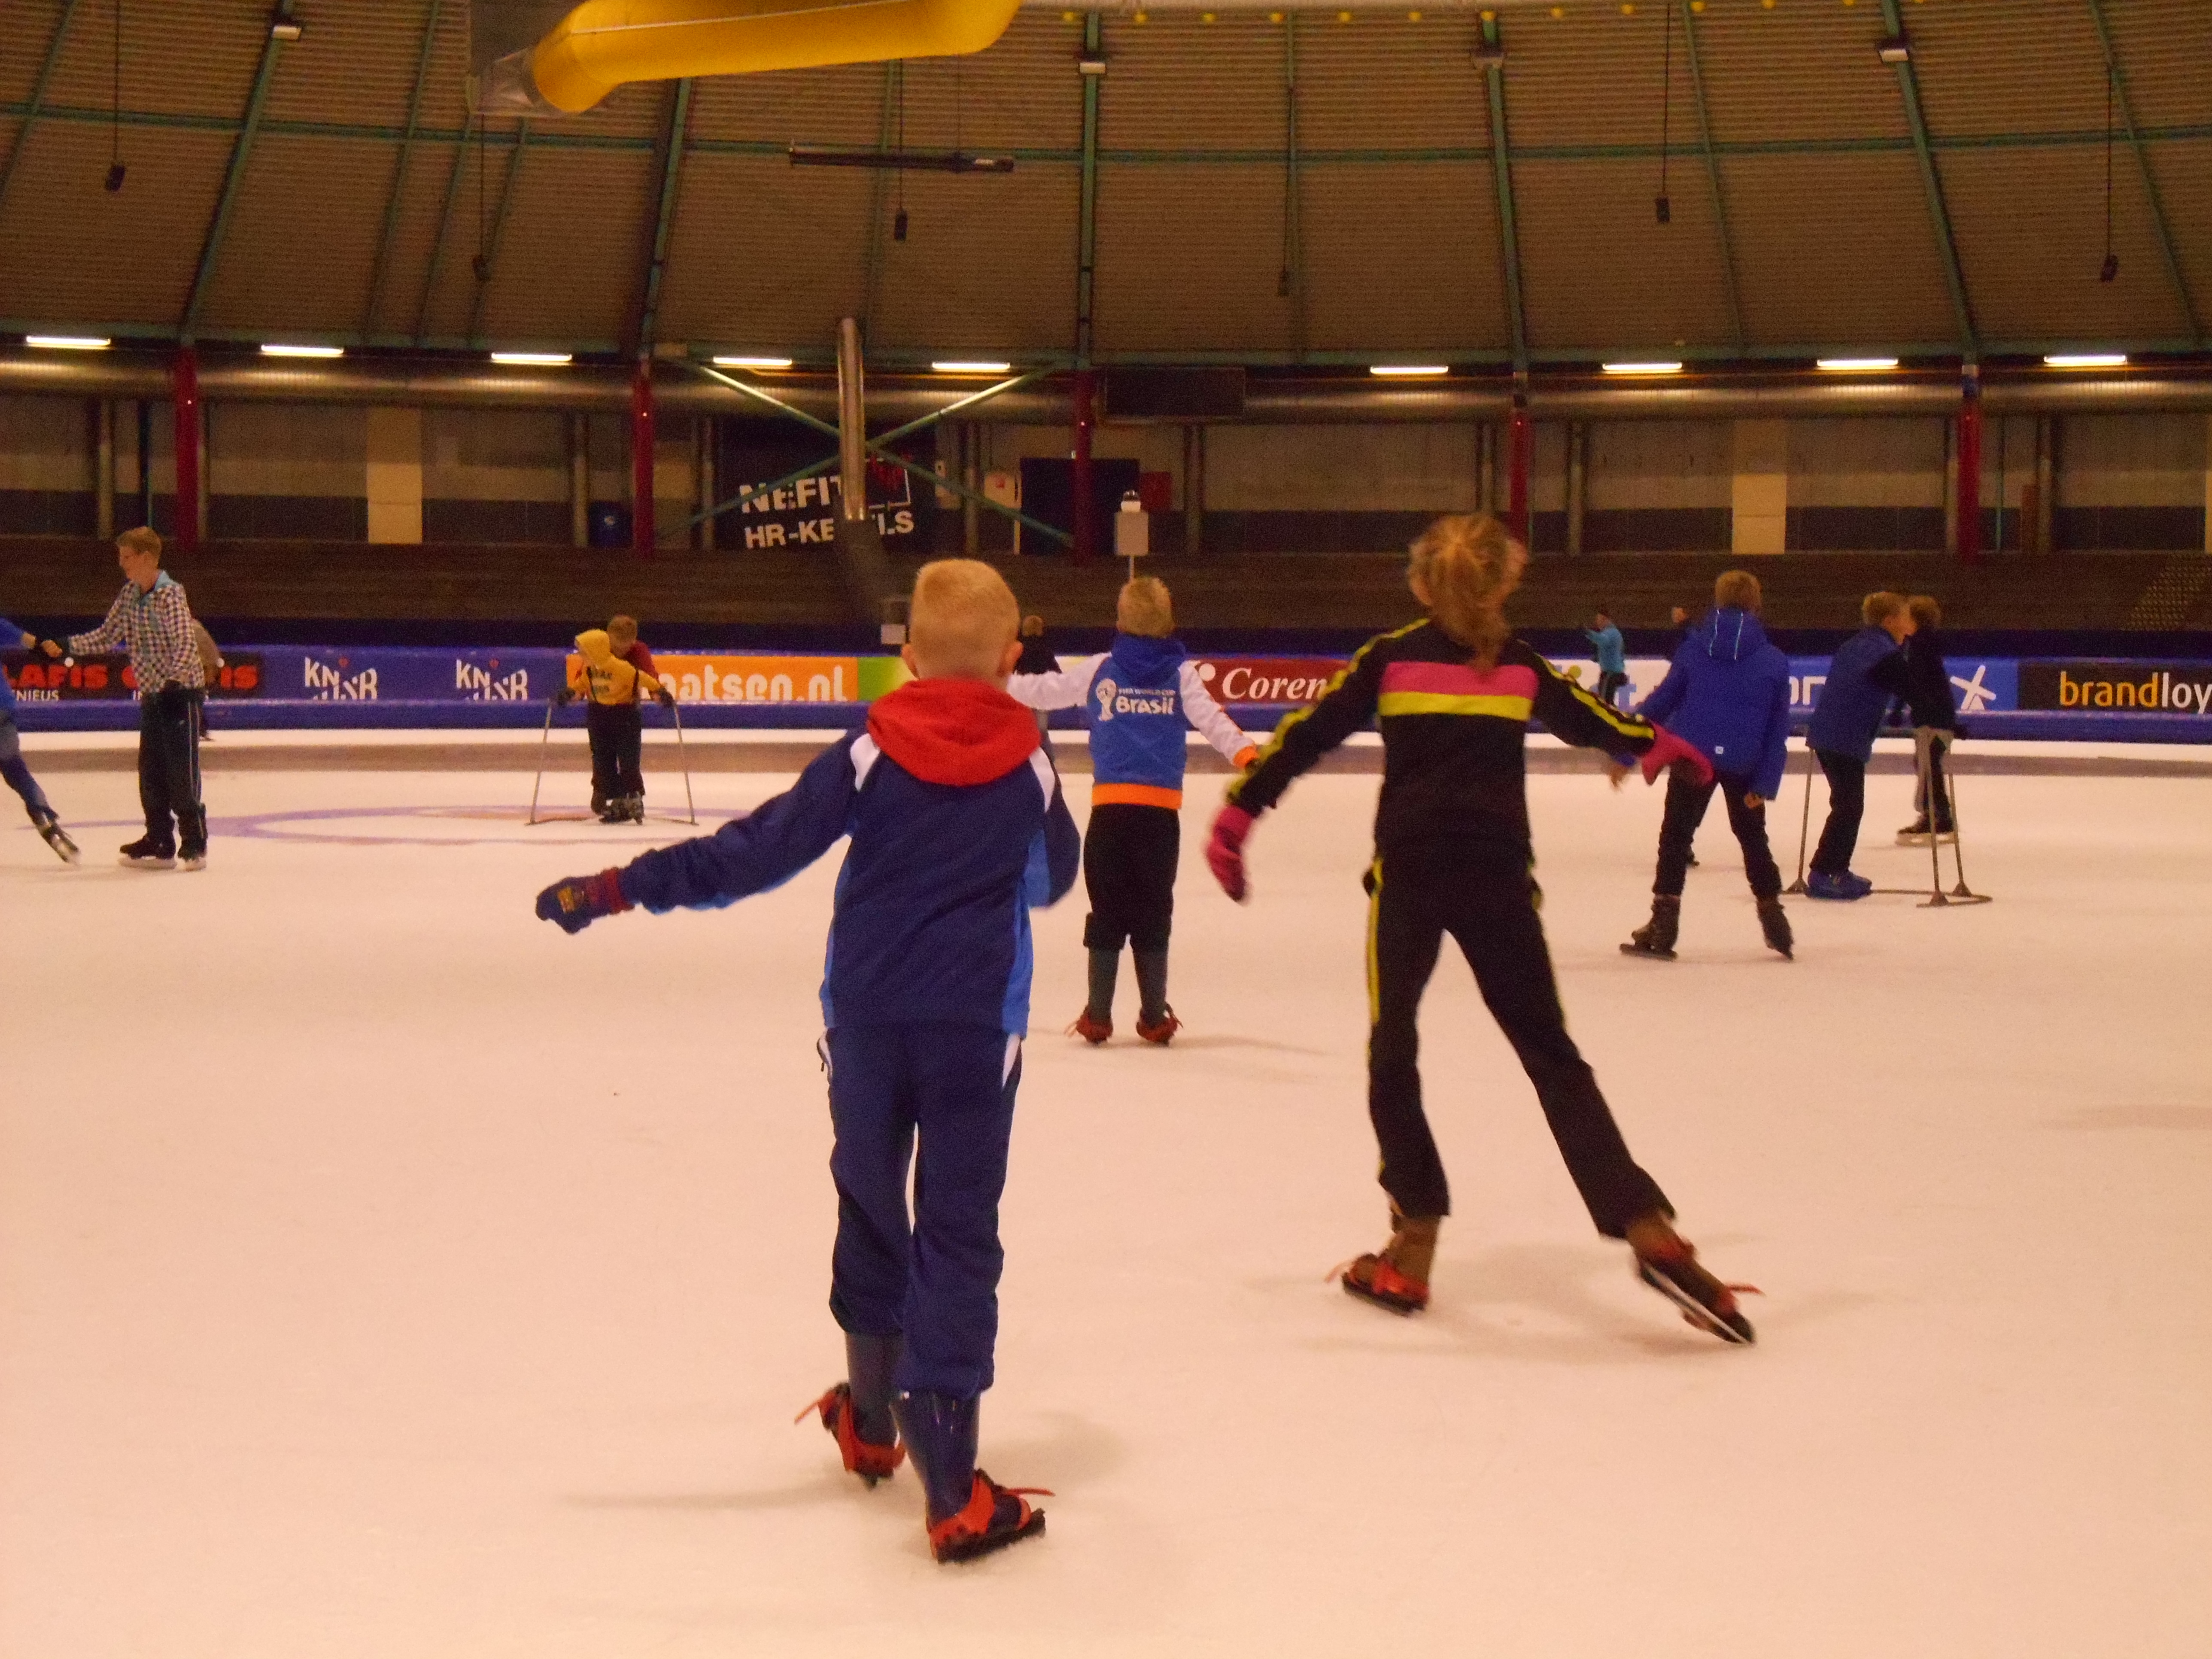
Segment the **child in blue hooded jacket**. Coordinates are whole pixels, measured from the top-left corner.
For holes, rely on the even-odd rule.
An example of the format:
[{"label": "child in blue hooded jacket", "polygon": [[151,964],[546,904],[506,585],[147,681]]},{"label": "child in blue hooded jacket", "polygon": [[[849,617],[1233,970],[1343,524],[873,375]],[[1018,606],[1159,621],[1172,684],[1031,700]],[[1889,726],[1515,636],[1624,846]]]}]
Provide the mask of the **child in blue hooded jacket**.
[{"label": "child in blue hooded jacket", "polygon": [[1873,883],[1850,870],[1863,814],[1865,775],[1877,732],[1893,698],[1911,698],[1914,684],[1902,647],[1917,627],[1905,597],[1885,590],[1867,596],[1861,609],[1864,626],[1838,647],[1815,703],[1807,737],[1829,784],[1830,810],[1810,865],[1806,893],[1814,899],[1854,901],[1873,891]]},{"label": "child in blue hooded jacket", "polygon": [[1127,582],[1117,600],[1117,634],[1109,653],[1065,661],[1055,673],[1016,673],[1007,689],[1017,700],[1039,710],[1081,706],[1088,731],[1095,774],[1083,864],[1091,906],[1083,939],[1089,956],[1089,995],[1071,1030],[1095,1046],[1109,1040],[1120,954],[1126,943],[1133,956],[1140,996],[1136,1032],[1144,1042],[1164,1046],[1181,1026],[1167,1000],[1167,963],[1179,850],[1188,725],[1240,769],[1257,756],[1257,746],[1218,706],[1173,634],[1172,601],[1164,583],[1148,576]]},{"label": "child in blue hooded jacket", "polygon": [[1672,767],[1660,836],[1651,919],[1620,947],[1625,953],[1673,959],[1692,842],[1717,788],[1724,799],[1731,829],[1743,851],[1746,872],[1767,945],[1788,959],[1795,944],[1779,896],[1783,883],[1769,846],[1764,806],[1780,789],[1785,765],[1790,691],[1788,659],[1765,638],[1759,619],[1763,591],[1756,576],[1741,569],[1723,574],[1715,584],[1715,610],[1696,624],[1677,651],[1666,677],[1637,711],[1648,720],[1660,722],[1711,760],[1713,776],[1701,782],[1686,766]]},{"label": "child in blue hooded jacket", "polygon": [[[50,802],[23,758],[15,714],[18,700],[12,684],[0,673],[0,775],[22,800],[31,821],[46,843],[67,863],[76,863],[79,854],[76,843],[65,834]],[[0,617],[0,641],[15,641],[25,651],[32,650],[39,643],[35,635]]]},{"label": "child in blue hooded jacket", "polygon": [[976,1468],[980,1395],[992,1385],[1002,1251],[997,1231],[1032,975],[1030,907],[1054,902],[1073,884],[1080,840],[1032,715],[1002,689],[1019,654],[1018,605],[1001,576],[981,562],[948,559],[925,565],[916,578],[905,659],[919,678],[874,702],[865,727],[836,741],[806,768],[793,788],[711,835],[645,854],[622,868],[560,882],[539,895],[536,912],[570,933],[625,909],[714,908],[780,884],[849,836],[836,893],[822,997],[839,1212],[830,1306],[845,1335],[848,1375],[811,1407],[836,1440],[846,1468],[872,1486],[911,1451],[926,1490],[927,1538],[939,1561],[969,1559],[1042,1530],[1044,1515]]}]

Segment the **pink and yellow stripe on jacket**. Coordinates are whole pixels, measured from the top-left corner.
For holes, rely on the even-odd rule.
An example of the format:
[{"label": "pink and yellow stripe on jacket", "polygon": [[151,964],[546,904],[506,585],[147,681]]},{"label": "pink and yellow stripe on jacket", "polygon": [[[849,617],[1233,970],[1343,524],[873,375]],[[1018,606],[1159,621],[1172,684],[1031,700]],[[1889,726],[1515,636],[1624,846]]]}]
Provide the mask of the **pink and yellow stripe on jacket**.
[{"label": "pink and yellow stripe on jacket", "polygon": [[1432,714],[1492,717],[1524,724],[1530,719],[1539,684],[1534,669],[1508,662],[1485,671],[1470,665],[1419,661],[1400,661],[1389,664],[1383,670],[1377,706],[1379,717]]}]

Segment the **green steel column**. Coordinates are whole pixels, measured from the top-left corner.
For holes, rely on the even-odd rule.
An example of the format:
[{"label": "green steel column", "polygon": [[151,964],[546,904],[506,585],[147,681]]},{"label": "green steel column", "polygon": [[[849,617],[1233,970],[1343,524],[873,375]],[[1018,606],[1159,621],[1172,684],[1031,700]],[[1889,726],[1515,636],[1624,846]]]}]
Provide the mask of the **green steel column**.
[{"label": "green steel column", "polygon": [[[1916,69],[1909,58],[1893,66],[1927,197],[1931,223],[1942,262],[1963,354],[1969,363],[1979,360],[1978,334],[1939,171],[1936,166],[1918,91]],[[1881,0],[1883,16],[1891,39],[1902,39],[1905,35],[1898,0]]]},{"label": "green steel column", "polygon": [[1308,330],[1300,207],[1301,191],[1296,50],[1297,15],[1293,11],[1285,15],[1285,261],[1291,303],[1291,346],[1293,361],[1303,360],[1306,350]]},{"label": "green steel column", "polygon": [[1747,339],[1722,179],[1711,136],[1707,100],[1698,49],[1692,0],[1679,0],[1698,119],[1700,147],[1708,178],[1721,248],[1724,290],[1732,337],[1740,348]]},{"label": "green steel column", "polygon": [[2200,347],[2205,344],[2205,335],[2179,259],[2162,201],[2145,146],[2133,117],[2124,76],[2117,58],[2102,0],[2087,0],[2099,33],[2107,71],[2112,80],[2115,100],[2142,177],[2166,271],[2193,342]]},{"label": "green steel column", "polygon": [[694,83],[690,77],[676,82],[665,141],[663,166],[653,230],[640,302],[639,353],[650,354],[657,336],[658,313],[686,142]]},{"label": "green steel column", "polygon": [[518,119],[513,151],[484,249],[482,269],[477,274],[466,337],[471,346],[483,346],[482,318],[496,268],[497,258],[515,192],[515,184],[522,167],[530,135],[528,118]]},{"label": "green steel column", "polygon": [[[1082,106],[1079,220],[1079,257],[1076,299],[1076,362],[1080,368],[1090,365],[1093,347],[1097,204],[1101,75],[1082,73]],[[1103,31],[1100,13],[1088,12],[1084,23],[1084,54],[1093,57],[1102,50]]]},{"label": "green steel column", "polygon": [[422,344],[427,336],[429,311],[434,301],[444,258],[446,232],[465,173],[471,137],[482,118],[473,110],[467,116],[458,143],[436,227],[419,305],[415,333],[416,344]]},{"label": "green steel column", "polygon": [[374,336],[381,306],[388,272],[390,249],[395,234],[413,148],[419,131],[420,115],[443,0],[429,0],[404,135],[399,146],[375,255],[362,331],[365,339]]},{"label": "green steel column", "polygon": [[0,209],[3,210],[9,186],[41,112],[46,93],[61,52],[78,0],[65,0],[52,33],[14,142],[4,161],[0,163]]},{"label": "green steel column", "polygon": [[1484,64],[1500,234],[1500,251],[1510,315],[1514,368],[1525,373],[1529,359],[1506,116],[1501,35],[1496,14],[1486,13],[1480,22],[1483,44],[1496,55]]},{"label": "green steel column", "polygon": [[[235,204],[276,65],[285,43],[272,30],[264,39],[262,52],[242,124],[233,149],[220,197],[207,232],[179,327],[180,337],[189,343],[209,291],[229,220]],[[278,0],[273,20],[290,21],[295,0]]]}]

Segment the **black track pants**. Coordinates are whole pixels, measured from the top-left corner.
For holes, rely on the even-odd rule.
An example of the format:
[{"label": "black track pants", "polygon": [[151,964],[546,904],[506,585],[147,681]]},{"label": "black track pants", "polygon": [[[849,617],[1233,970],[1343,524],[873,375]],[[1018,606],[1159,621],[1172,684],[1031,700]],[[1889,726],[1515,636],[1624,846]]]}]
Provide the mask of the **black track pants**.
[{"label": "black track pants", "polygon": [[1381,1183],[1402,1213],[1422,1217],[1449,1213],[1449,1187],[1422,1104],[1417,1013],[1445,933],[1452,935],[1473,970],[1484,1001],[1513,1046],[1530,1079],[1571,1177],[1601,1234],[1620,1238],[1630,1221],[1656,1210],[1672,1212],[1662,1191],[1632,1158],[1591,1072],[1566,1031],[1537,908],[1538,890],[1516,850],[1454,849],[1415,859],[1379,857],[1369,873],[1370,1110],[1382,1153]]},{"label": "black track pants", "polygon": [[173,684],[140,699],[141,725],[138,761],[139,790],[148,837],[158,846],[174,848],[179,842],[204,846],[207,828],[200,796],[201,781],[198,753],[200,692]]},{"label": "black track pants", "polygon": [[586,704],[586,724],[592,763],[592,809],[599,811],[609,799],[643,795],[641,771],[641,715],[637,703],[607,705],[593,702]]},{"label": "black track pants", "polygon": [[1112,802],[1092,807],[1084,847],[1084,872],[1091,907],[1083,938],[1086,949],[1118,951],[1126,942],[1138,951],[1164,950],[1170,940],[1180,847],[1180,814],[1171,807]]},{"label": "black track pants", "polygon": [[1810,866],[1814,873],[1842,874],[1849,872],[1863,815],[1867,762],[1823,749],[1814,752],[1827,780],[1830,794],[1830,809]]},{"label": "black track pants", "polygon": [[1679,897],[1683,892],[1694,837],[1717,789],[1723,794],[1731,829],[1743,852],[1747,878],[1753,895],[1761,899],[1777,896],[1782,890],[1781,878],[1770,848],[1764,805],[1753,809],[1744,803],[1752,781],[1742,775],[1717,775],[1712,781],[1699,785],[1686,766],[1670,769],[1653,891],[1656,895]]}]

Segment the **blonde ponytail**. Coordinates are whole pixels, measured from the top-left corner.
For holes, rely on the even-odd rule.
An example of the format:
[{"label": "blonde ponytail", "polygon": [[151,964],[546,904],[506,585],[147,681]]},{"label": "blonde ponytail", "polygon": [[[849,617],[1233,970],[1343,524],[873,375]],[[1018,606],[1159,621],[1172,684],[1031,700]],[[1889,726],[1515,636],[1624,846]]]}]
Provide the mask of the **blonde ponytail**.
[{"label": "blonde ponytail", "polygon": [[1435,622],[1455,641],[1470,648],[1476,666],[1491,669],[1511,632],[1503,616],[1504,602],[1517,585],[1525,556],[1496,516],[1483,514],[1451,515],[1437,519],[1412,544],[1409,580],[1419,584]]}]

